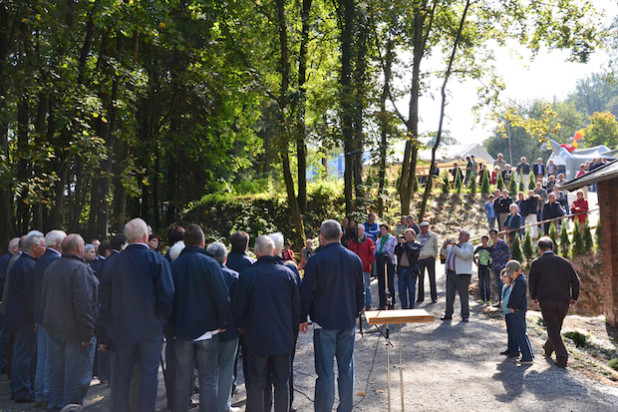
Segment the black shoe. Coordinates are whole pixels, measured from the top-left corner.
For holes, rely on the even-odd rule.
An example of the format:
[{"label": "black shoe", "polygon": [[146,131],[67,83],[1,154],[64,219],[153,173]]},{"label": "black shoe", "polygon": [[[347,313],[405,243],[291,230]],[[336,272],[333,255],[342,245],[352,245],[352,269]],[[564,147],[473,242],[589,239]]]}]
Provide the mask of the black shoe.
[{"label": "black shoe", "polygon": [[464,318],[463,317],[462,322],[469,322],[469,319],[468,318]]},{"label": "black shoe", "polygon": [[506,355],[509,358],[515,358],[520,356],[520,354],[516,352],[512,352]]},{"label": "black shoe", "polygon": [[371,306],[366,306],[365,309],[365,311],[371,311],[372,310]]},{"label": "black shoe", "polygon": [[445,321],[453,320],[452,319],[452,317],[451,317],[444,316],[440,318],[440,320]]},{"label": "black shoe", "polygon": [[543,350],[544,352],[544,356],[547,358],[551,358],[551,356],[553,352],[554,351],[548,351],[545,347],[545,345],[542,345]]},{"label": "black shoe", "polygon": [[24,397],[26,398],[16,399],[14,402],[18,404],[34,403],[35,402],[34,398],[28,397]]},{"label": "black shoe", "polygon": [[389,305],[388,308],[388,310],[393,310],[394,309],[394,305]]},{"label": "black shoe", "polygon": [[436,300],[433,300],[430,302],[434,304],[437,303],[437,298]]},{"label": "black shoe", "polygon": [[379,307],[378,309],[379,311],[386,310],[386,307]]},{"label": "black shoe", "polygon": [[500,351],[500,355],[509,355],[507,354],[512,353],[508,350],[506,350],[501,352]]},{"label": "black shoe", "polygon": [[420,299],[416,300],[416,303],[420,303],[424,302],[424,299]]},{"label": "black shoe", "polygon": [[554,365],[558,366],[559,367],[564,369],[568,367],[567,366],[566,362],[554,361]]}]

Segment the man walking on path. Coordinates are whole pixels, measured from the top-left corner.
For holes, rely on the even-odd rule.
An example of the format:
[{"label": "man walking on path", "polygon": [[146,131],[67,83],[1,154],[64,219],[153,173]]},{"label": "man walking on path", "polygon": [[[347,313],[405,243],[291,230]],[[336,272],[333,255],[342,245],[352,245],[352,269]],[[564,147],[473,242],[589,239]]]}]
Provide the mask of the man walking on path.
[{"label": "man walking on path", "polygon": [[552,239],[548,237],[541,237],[537,244],[540,257],[532,262],[529,273],[529,289],[531,298],[540,306],[541,312],[547,328],[548,339],[543,346],[545,357],[551,357],[552,352],[556,353],[556,365],[563,368],[567,367],[568,354],[561,337],[562,324],[570,305],[574,305],[578,299],[580,285],[578,277],[570,262],[563,258],[554,254],[553,249],[554,245]]},{"label": "man walking on path", "polygon": [[308,262],[301,290],[302,301],[301,332],[306,333],[308,329],[307,314],[312,318],[314,329],[314,344],[316,372],[318,376],[315,386],[315,399],[314,408],[316,412],[331,412],[335,398],[334,375],[334,359],[337,358],[339,400],[338,412],[351,412],[353,407],[354,370],[353,359],[356,321],[364,305],[363,267],[360,258],[350,251],[345,249],[340,242],[342,231],[339,223],[333,220],[325,220],[320,227],[320,249]]},{"label": "man walking on path", "polygon": [[41,304],[44,324],[48,332],[49,346],[49,402],[48,411],[59,411],[68,404],[82,404],[91,382],[95,347],[95,327],[98,281],[90,267],[83,262],[84,250],[84,239],[78,234],[69,234],[62,242],[62,257],[49,265],[43,276],[41,291]]},{"label": "man walking on path", "polygon": [[444,315],[441,319],[442,321],[451,320],[454,310],[455,293],[459,294],[461,306],[461,316],[463,322],[468,322],[470,314],[469,307],[469,299],[468,288],[471,280],[474,249],[471,243],[469,243],[470,233],[464,229],[459,232],[459,244],[447,244],[447,255],[446,268],[447,272],[446,291],[446,310]]},{"label": "man walking on path", "polygon": [[129,388],[134,364],[138,364],[141,371],[140,402],[139,411],[151,411],[155,410],[158,383],[157,378],[160,356],[163,325],[171,312],[174,288],[169,264],[163,256],[150,250],[147,244],[148,238],[148,227],[142,219],[137,218],[130,221],[125,225],[124,232],[129,245],[111,261],[106,263],[104,277],[101,283],[101,305],[103,326],[116,347],[116,360],[113,374],[112,409],[116,412],[129,412]]}]

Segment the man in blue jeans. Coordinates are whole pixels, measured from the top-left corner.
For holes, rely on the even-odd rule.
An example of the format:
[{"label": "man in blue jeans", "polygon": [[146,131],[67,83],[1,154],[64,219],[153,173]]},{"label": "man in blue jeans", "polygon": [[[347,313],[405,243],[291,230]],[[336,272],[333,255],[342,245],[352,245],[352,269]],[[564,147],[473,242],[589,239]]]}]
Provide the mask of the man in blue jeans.
[{"label": "man in blue jeans", "polygon": [[307,315],[313,320],[314,333],[315,367],[318,376],[316,380],[314,408],[316,412],[331,412],[335,397],[334,378],[334,361],[336,357],[338,369],[339,412],[351,412],[353,405],[353,393],[354,377],[353,356],[356,321],[364,306],[363,266],[359,257],[345,248],[340,242],[342,231],[339,223],[333,220],[327,220],[322,223],[320,230],[320,248],[307,263],[301,291],[302,303],[302,314],[301,319],[305,322],[300,325],[301,332],[306,333],[308,329]]},{"label": "man in blue jeans", "polygon": [[399,293],[402,309],[411,309],[415,308],[416,284],[419,272],[418,258],[420,253],[421,247],[419,243],[415,242],[416,233],[414,229],[408,228],[405,231],[403,236],[398,239],[398,244],[395,249],[395,253],[397,257],[397,264]]}]

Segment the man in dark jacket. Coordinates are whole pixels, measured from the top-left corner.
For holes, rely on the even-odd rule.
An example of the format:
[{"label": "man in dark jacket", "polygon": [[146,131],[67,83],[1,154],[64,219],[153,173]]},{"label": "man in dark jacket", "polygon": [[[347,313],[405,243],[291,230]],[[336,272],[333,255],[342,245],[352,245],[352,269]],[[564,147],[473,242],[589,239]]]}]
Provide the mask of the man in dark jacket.
[{"label": "man in dark jacket", "polygon": [[240,330],[244,335],[243,344],[246,350],[246,358],[248,374],[247,385],[247,412],[264,411],[264,390],[268,376],[271,376],[274,389],[274,411],[287,411],[289,407],[289,377],[291,365],[291,353],[294,347],[294,331],[299,326],[301,303],[297,282],[294,275],[290,269],[278,263],[274,257],[275,247],[272,239],[266,236],[259,236],[255,244],[255,252],[258,257],[258,261],[240,274],[233,299],[233,310]]},{"label": "man in dark jacket", "polygon": [[46,252],[38,259],[34,269],[34,280],[33,291],[34,301],[33,310],[35,323],[37,326],[37,361],[35,381],[35,400],[38,406],[48,401],[49,396],[50,370],[48,354],[49,340],[47,330],[43,323],[43,309],[41,303],[42,284],[44,272],[51,263],[61,258],[62,248],[62,243],[66,236],[65,232],[58,230],[51,230],[45,237]]},{"label": "man in dark jacket", "polygon": [[[542,220],[556,219],[564,215],[565,213],[560,204],[556,202],[556,198],[554,193],[550,193],[548,197],[548,202],[543,206],[542,213]],[[544,225],[544,234],[548,235],[551,222],[545,222]],[[561,223],[562,222],[558,220],[554,220],[557,229],[559,229]]]},{"label": "man in dark jacket", "polygon": [[193,365],[197,364],[199,376],[200,405],[217,405],[217,385],[218,351],[220,332],[225,332],[230,314],[230,305],[229,292],[224,282],[219,263],[206,254],[204,233],[198,225],[192,224],[187,227],[184,236],[185,247],[171,266],[175,291],[170,322],[175,338],[174,347],[176,362],[175,393],[173,411],[178,412],[189,410],[192,385]]},{"label": "man in dark jacket", "polygon": [[54,261],[46,268],[42,282],[41,303],[43,322],[49,334],[49,400],[48,411],[58,411],[68,404],[82,404],[91,381],[95,347],[94,343],[98,281],[90,267],[83,262],[85,244],[83,238],[77,234],[69,234],[62,242],[63,257]]},{"label": "man in dark jacket", "polygon": [[26,236],[23,243],[23,252],[12,268],[10,275],[10,279],[5,318],[9,328],[13,330],[14,338],[11,381],[16,403],[33,403],[33,377],[36,348],[36,338],[35,325],[33,317],[33,278],[36,261],[45,251],[43,233],[36,231],[31,231]]},{"label": "man in dark jacket", "polygon": [[249,234],[243,231],[238,231],[230,236],[231,252],[227,258],[226,265],[229,268],[239,273],[253,264],[255,260],[249,257],[246,253],[248,249],[250,239]]},{"label": "man in dark jacket", "polygon": [[529,289],[531,298],[539,305],[546,325],[548,338],[543,347],[546,357],[550,357],[555,350],[556,356],[556,365],[563,368],[567,366],[568,354],[560,334],[564,318],[568,311],[570,305],[574,305],[578,299],[580,286],[578,276],[569,261],[553,253],[553,240],[548,237],[541,237],[537,244],[540,257],[532,262],[529,273]]},{"label": "man in dark jacket", "polygon": [[354,383],[353,356],[356,321],[364,306],[363,266],[359,257],[342,246],[340,242],[342,232],[339,223],[333,220],[325,220],[320,227],[320,248],[307,264],[301,290],[302,301],[301,332],[306,333],[308,329],[307,315],[311,317],[314,327],[315,365],[317,376],[315,390],[315,411],[331,411],[335,396],[334,379],[334,358],[337,357],[340,406],[338,412],[351,412],[353,405],[353,389]]},{"label": "man in dark jacket", "polygon": [[146,223],[138,218],[130,221],[125,225],[124,232],[129,245],[111,261],[106,262],[104,277],[100,290],[101,311],[106,308],[107,312],[101,316],[105,330],[115,345],[116,357],[113,379],[112,403],[114,412],[124,412],[129,410],[129,385],[134,363],[139,364],[141,371],[140,410],[147,411],[155,409],[158,382],[157,377],[162,337],[162,326],[170,314],[174,290],[169,264],[160,254],[151,251],[147,245],[148,231]]},{"label": "man in dark jacket", "polygon": [[404,233],[403,238],[398,239],[398,244],[395,249],[395,253],[398,261],[397,267],[399,284],[398,285],[399,295],[401,303],[402,309],[414,308],[416,291],[416,283],[418,275],[420,271],[418,265],[418,259],[421,249],[421,245],[415,241],[416,232],[413,229],[407,228]]},{"label": "man in dark jacket", "polygon": [[[20,238],[17,237],[10,240],[7,253],[0,258],[0,296],[4,296],[4,289],[10,261],[15,257],[16,259],[19,254],[19,244]],[[4,313],[2,309],[4,301],[0,307],[0,372],[5,374],[7,365],[8,334],[8,330],[4,326]]]}]

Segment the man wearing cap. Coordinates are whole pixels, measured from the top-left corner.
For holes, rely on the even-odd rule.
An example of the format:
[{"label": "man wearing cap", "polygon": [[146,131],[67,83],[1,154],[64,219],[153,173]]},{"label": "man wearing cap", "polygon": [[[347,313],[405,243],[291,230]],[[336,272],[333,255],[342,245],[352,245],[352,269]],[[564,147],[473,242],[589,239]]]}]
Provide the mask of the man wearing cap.
[{"label": "man wearing cap", "polygon": [[452,320],[454,302],[456,291],[459,295],[461,304],[461,315],[463,323],[468,321],[470,315],[469,306],[468,288],[471,280],[474,249],[471,243],[469,243],[470,233],[464,229],[459,232],[459,243],[445,245],[447,250],[447,256],[446,267],[447,273],[446,296],[446,310],[444,316],[440,319],[444,321]]},{"label": "man wearing cap", "polygon": [[427,270],[430,286],[430,291],[432,303],[437,303],[437,290],[435,276],[435,263],[439,250],[437,235],[429,230],[430,226],[429,222],[423,221],[420,225],[420,233],[418,237],[418,241],[421,245],[421,251],[419,257],[418,264],[420,273],[418,277],[418,289],[417,302],[419,303],[424,301],[424,277],[425,269]]},{"label": "man wearing cap", "polygon": [[541,237],[537,244],[540,257],[532,262],[529,273],[529,289],[531,298],[539,305],[546,325],[548,338],[543,347],[545,356],[549,358],[554,351],[556,355],[555,365],[563,368],[567,366],[568,354],[560,335],[563,320],[567,313],[570,305],[574,305],[578,299],[580,286],[578,276],[569,261],[553,253],[554,244],[550,237]]}]

